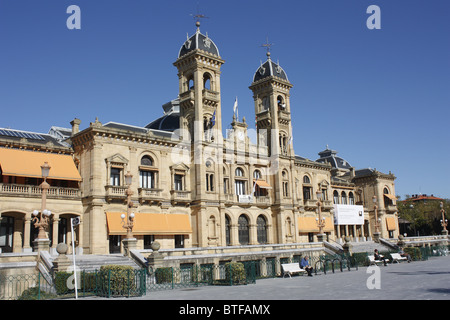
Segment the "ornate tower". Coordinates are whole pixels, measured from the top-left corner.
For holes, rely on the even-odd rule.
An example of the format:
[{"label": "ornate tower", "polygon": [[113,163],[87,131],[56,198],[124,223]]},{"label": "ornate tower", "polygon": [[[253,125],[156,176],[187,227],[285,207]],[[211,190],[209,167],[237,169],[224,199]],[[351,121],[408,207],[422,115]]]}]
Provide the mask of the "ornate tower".
[{"label": "ornate tower", "polygon": [[183,143],[190,146],[191,160],[189,165],[191,204],[191,220],[195,221],[196,229],[192,236],[193,246],[205,246],[212,245],[211,241],[217,236],[204,231],[208,227],[214,229],[215,223],[209,221],[213,217],[219,221],[220,215],[216,206],[212,209],[210,203],[217,203],[219,196],[219,190],[223,189],[222,164],[217,153],[221,150],[221,144],[223,140],[222,132],[220,81],[221,65],[225,62],[221,58],[217,47],[208,35],[200,33],[200,23],[196,21],[197,31],[191,36],[187,35],[187,39],[182,45],[179,51],[178,58],[174,63],[178,70],[179,84],[180,118],[180,131]]},{"label": "ornate tower", "polygon": [[222,131],[221,114],[220,83],[221,65],[225,62],[221,58],[217,47],[207,34],[203,35],[200,31],[200,24],[197,20],[197,29],[195,33],[190,38],[188,34],[186,40],[181,47],[177,59],[174,63],[178,70],[179,84],[180,112],[180,127],[184,141],[190,138],[191,142],[214,141]]},{"label": "ornate tower", "polygon": [[280,65],[271,60],[270,51],[267,51],[267,60],[263,63],[261,62],[260,66],[255,72],[251,86],[248,88],[252,89],[255,106],[256,123],[259,135],[258,143],[266,143],[269,148],[269,153],[271,156],[276,155],[293,156],[294,152],[291,145],[292,129],[291,123],[289,91],[293,86],[289,81],[287,75]]}]

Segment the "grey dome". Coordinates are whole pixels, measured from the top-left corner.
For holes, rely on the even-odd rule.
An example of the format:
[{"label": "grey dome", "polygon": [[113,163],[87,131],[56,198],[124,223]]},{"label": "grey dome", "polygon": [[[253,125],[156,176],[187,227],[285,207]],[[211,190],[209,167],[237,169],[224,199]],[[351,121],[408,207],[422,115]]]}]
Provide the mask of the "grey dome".
[{"label": "grey dome", "polygon": [[267,77],[271,77],[271,76],[280,78],[284,80],[289,81],[286,73],[283,69],[279,64],[280,63],[274,63],[270,58],[270,53],[268,53],[268,59],[263,63],[260,66],[256,71],[253,78],[253,82],[255,82]]},{"label": "grey dome", "polygon": [[327,148],[323,151],[318,153],[320,157],[316,162],[323,163],[330,163],[333,168],[350,170],[353,167],[346,160],[342,158],[337,156],[337,151],[329,149],[327,145]]},{"label": "grey dome", "polygon": [[179,51],[178,57],[181,57],[194,50],[199,49],[220,57],[218,48],[212,40],[208,36],[208,34],[204,35],[200,32],[198,28],[195,34],[186,40],[181,47]]},{"label": "grey dome", "polygon": [[179,109],[179,97],[163,105],[164,115],[157,119],[146,125],[145,128],[149,129],[153,129],[172,132],[179,129],[180,114]]}]

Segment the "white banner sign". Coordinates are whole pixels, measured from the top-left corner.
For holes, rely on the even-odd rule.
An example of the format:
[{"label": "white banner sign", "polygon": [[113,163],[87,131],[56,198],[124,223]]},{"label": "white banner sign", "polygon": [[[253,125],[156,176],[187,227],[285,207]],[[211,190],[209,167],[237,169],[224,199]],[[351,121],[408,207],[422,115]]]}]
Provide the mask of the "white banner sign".
[{"label": "white banner sign", "polygon": [[239,202],[242,203],[250,203],[254,200],[252,200],[252,195],[238,195],[239,199]]},{"label": "white banner sign", "polygon": [[334,225],[364,225],[364,210],[363,206],[359,205],[344,205],[334,204]]}]

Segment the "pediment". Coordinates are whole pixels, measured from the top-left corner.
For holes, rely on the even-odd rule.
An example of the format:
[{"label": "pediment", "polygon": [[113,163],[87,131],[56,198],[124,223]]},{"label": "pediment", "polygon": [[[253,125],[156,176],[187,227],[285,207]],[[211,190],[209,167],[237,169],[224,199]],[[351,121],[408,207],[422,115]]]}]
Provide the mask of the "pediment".
[{"label": "pediment", "polygon": [[105,159],[106,162],[109,163],[119,163],[126,164],[128,163],[128,159],[125,158],[125,157],[118,153],[117,153],[112,156]]}]

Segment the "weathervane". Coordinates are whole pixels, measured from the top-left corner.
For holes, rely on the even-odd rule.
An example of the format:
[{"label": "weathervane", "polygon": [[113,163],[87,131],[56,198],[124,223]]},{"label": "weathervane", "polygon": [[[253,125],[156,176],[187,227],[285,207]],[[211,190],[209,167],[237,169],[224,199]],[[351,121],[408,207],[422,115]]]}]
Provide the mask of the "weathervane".
[{"label": "weathervane", "polygon": [[200,26],[200,19],[201,19],[210,18],[206,16],[205,15],[200,13],[199,11],[199,7],[197,3],[197,14],[191,14],[196,21],[196,25],[198,29]]},{"label": "weathervane", "polygon": [[273,43],[269,43],[268,37],[266,37],[266,43],[262,44],[261,47],[263,47],[267,48],[267,52],[266,54],[269,59],[270,57],[270,50],[271,46],[275,45]]}]

